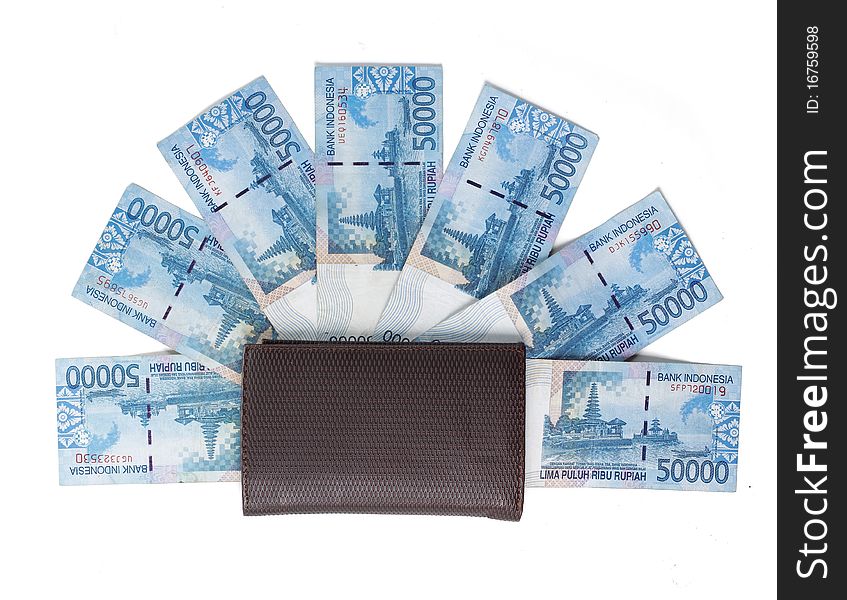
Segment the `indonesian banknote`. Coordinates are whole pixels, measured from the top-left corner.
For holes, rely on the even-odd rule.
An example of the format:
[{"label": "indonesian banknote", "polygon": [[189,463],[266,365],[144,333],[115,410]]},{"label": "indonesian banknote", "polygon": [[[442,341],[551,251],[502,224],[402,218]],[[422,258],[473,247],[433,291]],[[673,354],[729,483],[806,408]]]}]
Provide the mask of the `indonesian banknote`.
[{"label": "indonesian banknote", "polygon": [[224,250],[282,339],[316,340],[317,304],[315,278],[315,179],[314,154],[268,82],[262,76],[221,99],[159,143],[159,149],[197,207],[218,242]]},{"label": "indonesian banknote", "polygon": [[525,273],[548,256],[557,234],[598,142],[595,134],[567,120],[490,85],[485,85],[474,108],[421,230],[414,242],[403,270],[373,333],[374,340],[394,341],[413,339],[441,321]]},{"label": "indonesian banknote", "polygon": [[243,346],[275,335],[271,325],[222,249],[201,219],[182,210],[135,184],[130,184],[113,210],[73,291],[74,297],[140,331],[235,382],[240,383]]},{"label": "indonesian banknote", "polygon": [[623,360],[720,301],[722,296],[691,241],[661,193],[656,191],[595,229],[572,242],[532,270],[420,336],[421,341],[465,342],[478,341],[502,342],[522,340],[528,346],[528,357]]},{"label": "indonesian banknote", "polygon": [[64,358],[56,360],[56,402],[59,472],[60,485],[237,481],[240,477],[241,388],[206,368],[197,361],[174,352],[135,356],[88,358]]},{"label": "indonesian banknote", "polygon": [[647,488],[730,492],[736,490],[739,438],[741,368],[737,366],[673,363],[529,360],[527,364],[526,486],[565,487]]},{"label": "indonesian banknote", "polygon": [[[600,487],[724,491],[735,491],[738,459],[741,367],[698,364],[529,360],[527,364],[526,486],[555,487]],[[67,485],[92,484],[238,481],[240,474],[240,387],[218,376],[198,362],[172,352],[138,356],[64,359],[56,360],[56,397],[60,484]]]},{"label": "indonesian banknote", "polygon": [[337,340],[366,339],[373,331],[436,192],[442,173],[442,73],[441,66],[414,65],[317,65],[315,78],[317,205],[318,326],[320,339]]}]

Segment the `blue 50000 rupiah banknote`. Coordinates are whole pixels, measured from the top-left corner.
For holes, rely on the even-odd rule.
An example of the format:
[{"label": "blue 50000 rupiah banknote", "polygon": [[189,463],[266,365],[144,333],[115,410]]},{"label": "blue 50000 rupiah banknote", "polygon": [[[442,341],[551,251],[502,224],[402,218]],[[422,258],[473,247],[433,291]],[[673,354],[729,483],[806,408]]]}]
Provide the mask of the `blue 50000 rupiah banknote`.
[{"label": "blue 50000 rupiah banknote", "polygon": [[[526,486],[566,487],[571,486],[726,491],[735,491],[738,449],[741,367],[689,364],[528,360],[527,369]],[[240,476],[240,387],[181,354],[163,353],[139,356],[65,359],[56,360],[56,401],[60,483],[64,485],[120,483],[146,483],[238,481]]]},{"label": "blue 50000 rupiah banknote", "polygon": [[738,460],[741,377],[741,366],[672,363],[528,360],[527,365],[526,460],[526,486],[565,487],[649,488],[735,492]]},{"label": "blue 50000 rupiah banknote", "polygon": [[535,358],[568,358],[592,360],[623,360],[720,301],[722,297],[694,246],[661,193],[656,191],[568,245],[529,272],[420,336],[419,341],[476,342],[524,341],[528,348],[527,356]]},{"label": "blue 50000 rupiah banknote", "polygon": [[126,190],[111,215],[73,291],[74,297],[156,339],[237,383],[241,381],[242,349],[245,344],[258,342],[274,335],[271,325],[233,266],[201,219],[184,211],[132,183]]},{"label": "blue 50000 rupiah banknote", "polygon": [[208,108],[159,144],[160,151],[186,190],[211,230],[280,336],[286,339],[316,340],[315,237],[315,180],[314,155],[277,96],[264,78],[258,78]]},{"label": "blue 50000 rupiah banknote", "polygon": [[440,66],[415,65],[317,65],[315,78],[317,194],[317,214],[318,326],[321,339],[335,340],[366,339],[373,331],[436,192],[442,173],[442,71]]},{"label": "blue 50000 rupiah banknote", "polygon": [[470,117],[425,221],[413,245],[403,270],[373,333],[375,340],[394,341],[413,339],[433,326],[524,273],[548,256],[560,227],[598,142],[594,133],[490,85],[485,85]]},{"label": "blue 50000 rupiah banknote", "polygon": [[131,483],[151,483],[236,481],[240,479],[241,388],[208,369],[197,361],[176,353],[159,353],[139,356],[56,359],[56,403],[60,485]]}]

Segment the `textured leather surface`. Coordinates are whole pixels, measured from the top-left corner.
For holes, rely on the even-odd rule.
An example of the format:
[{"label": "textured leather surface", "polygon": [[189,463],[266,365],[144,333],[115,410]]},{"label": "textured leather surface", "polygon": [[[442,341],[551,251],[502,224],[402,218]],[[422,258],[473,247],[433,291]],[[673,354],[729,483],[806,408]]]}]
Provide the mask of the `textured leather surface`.
[{"label": "textured leather surface", "polygon": [[242,478],[243,510],[245,515],[339,512],[460,515],[482,516],[519,521],[522,512],[524,487],[525,364],[524,344],[347,344],[300,342],[248,345],[244,351],[242,429]]}]

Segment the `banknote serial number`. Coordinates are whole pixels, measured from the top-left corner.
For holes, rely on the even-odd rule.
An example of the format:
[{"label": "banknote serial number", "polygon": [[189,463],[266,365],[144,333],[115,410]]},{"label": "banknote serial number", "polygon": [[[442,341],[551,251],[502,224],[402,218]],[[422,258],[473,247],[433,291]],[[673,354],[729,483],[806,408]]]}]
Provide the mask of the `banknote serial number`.
[{"label": "banknote serial number", "polygon": [[[625,237],[618,240],[608,246],[609,253],[613,253],[622,249],[634,243],[643,238],[658,232],[663,228],[659,219],[654,219],[653,221],[627,234]],[[607,235],[606,238],[610,235],[618,236],[636,221],[635,217],[620,226],[612,230],[611,234]]]},{"label": "banknote serial number", "polygon": [[130,463],[134,461],[133,457],[129,455],[103,454],[78,453],[75,456],[75,462],[78,464],[103,464],[126,463]]},{"label": "banknote serial number", "polygon": [[102,275],[97,277],[96,281],[98,285],[103,287],[130,303],[142,309],[147,309],[150,303],[123,287],[113,283],[109,277],[107,277]]},{"label": "banknote serial number", "polygon": [[702,395],[713,395],[721,397],[725,397],[727,393],[727,387],[720,385],[713,386],[712,384],[694,384],[690,383],[678,384],[670,384],[670,391],[675,392],[688,393]]},{"label": "banknote serial number", "polygon": [[658,371],[655,375],[657,382],[669,384],[669,391],[690,394],[726,397],[727,393],[727,386],[734,383],[733,375],[724,373],[670,372]]}]

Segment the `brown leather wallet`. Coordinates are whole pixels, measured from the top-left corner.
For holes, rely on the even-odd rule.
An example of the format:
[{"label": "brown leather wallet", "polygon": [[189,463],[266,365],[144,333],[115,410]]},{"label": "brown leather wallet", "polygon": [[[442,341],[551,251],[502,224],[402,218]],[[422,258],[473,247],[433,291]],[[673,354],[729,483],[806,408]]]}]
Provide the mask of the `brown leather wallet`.
[{"label": "brown leather wallet", "polygon": [[480,516],[517,521],[522,515],[524,487],[525,355],[523,344],[425,344],[297,342],[249,345],[244,350],[242,428],[242,491],[244,515],[333,512],[458,515]]}]

